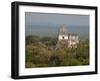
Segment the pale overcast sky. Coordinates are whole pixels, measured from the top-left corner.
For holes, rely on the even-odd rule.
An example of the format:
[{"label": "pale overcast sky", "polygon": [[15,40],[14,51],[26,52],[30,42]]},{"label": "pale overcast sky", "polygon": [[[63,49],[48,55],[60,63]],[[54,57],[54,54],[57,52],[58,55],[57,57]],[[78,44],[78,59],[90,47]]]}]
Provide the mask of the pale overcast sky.
[{"label": "pale overcast sky", "polygon": [[50,31],[50,32],[57,33],[59,28],[61,25],[65,25],[69,31],[74,32],[78,32],[82,33],[83,31],[83,34],[86,33],[88,34],[89,32],[89,15],[81,15],[65,14],[58,14],[42,13],[26,12],[25,13],[25,23],[26,35],[29,34],[41,33],[39,34],[43,33],[44,33],[44,34]]}]

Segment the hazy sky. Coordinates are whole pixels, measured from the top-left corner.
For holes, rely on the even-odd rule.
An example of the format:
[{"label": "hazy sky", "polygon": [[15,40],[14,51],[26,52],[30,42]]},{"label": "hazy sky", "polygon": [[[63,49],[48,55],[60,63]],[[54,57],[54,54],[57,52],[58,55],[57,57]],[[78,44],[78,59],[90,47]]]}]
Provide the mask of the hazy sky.
[{"label": "hazy sky", "polygon": [[65,14],[57,14],[51,13],[53,14],[47,13],[39,13],[29,12],[25,12],[25,31],[26,35],[33,34],[51,34],[51,36],[54,32],[55,34],[57,33],[59,28],[61,25],[65,25],[67,28],[69,32],[78,32],[82,34],[87,33],[88,35],[89,31],[89,15],[81,15]]}]

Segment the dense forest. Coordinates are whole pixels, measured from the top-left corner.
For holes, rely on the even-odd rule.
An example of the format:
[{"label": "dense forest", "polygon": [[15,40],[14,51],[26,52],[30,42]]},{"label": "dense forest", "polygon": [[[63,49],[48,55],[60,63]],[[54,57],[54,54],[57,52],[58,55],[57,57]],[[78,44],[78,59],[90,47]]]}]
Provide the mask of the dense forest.
[{"label": "dense forest", "polygon": [[25,47],[25,62],[26,60],[25,65],[26,68],[43,67],[49,67],[64,66],[76,66],[85,65],[89,65],[89,41],[88,39],[82,40],[80,40],[78,45],[77,48],[62,48],[57,50],[57,49],[55,50],[57,42],[57,38],[51,37],[46,37],[48,36],[42,37],[41,37],[34,35],[29,35],[31,36],[26,36],[25,41],[26,41],[25,44],[26,44]]}]

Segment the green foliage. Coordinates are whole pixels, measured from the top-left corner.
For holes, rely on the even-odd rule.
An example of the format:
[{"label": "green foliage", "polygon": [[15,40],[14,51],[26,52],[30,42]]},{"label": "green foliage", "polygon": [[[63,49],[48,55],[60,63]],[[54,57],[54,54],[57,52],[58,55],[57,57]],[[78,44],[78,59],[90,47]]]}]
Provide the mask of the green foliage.
[{"label": "green foliage", "polygon": [[35,44],[35,43],[39,42],[40,38],[39,36],[31,35],[29,37],[28,35],[25,39],[26,41],[26,45],[29,45],[33,43]]},{"label": "green foliage", "polygon": [[26,68],[41,67],[49,67],[64,66],[74,66],[85,65],[89,65],[89,42],[88,40],[82,41],[80,40],[79,44],[78,44],[77,48],[64,48],[55,50],[55,47],[57,42],[57,38],[47,37],[30,36],[29,36],[27,36],[26,39],[26,49],[25,47],[26,51],[25,50],[26,54],[26,57],[25,55],[26,61],[25,59],[26,63]]},{"label": "green foliage", "polygon": [[57,39],[58,38],[47,37],[43,37],[42,39],[41,37],[41,42],[46,45],[49,46],[55,46],[57,42],[56,43]]}]

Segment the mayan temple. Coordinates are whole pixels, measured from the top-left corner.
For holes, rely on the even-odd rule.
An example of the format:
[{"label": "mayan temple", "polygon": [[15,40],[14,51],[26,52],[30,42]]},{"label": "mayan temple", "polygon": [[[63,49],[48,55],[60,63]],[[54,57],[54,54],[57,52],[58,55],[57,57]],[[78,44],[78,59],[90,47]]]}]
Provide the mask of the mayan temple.
[{"label": "mayan temple", "polygon": [[66,48],[64,47],[69,48],[77,48],[77,44],[79,43],[79,38],[77,34],[75,33],[69,33],[66,27],[65,26],[61,26],[59,29],[58,36],[58,41],[56,47],[57,48]]}]

